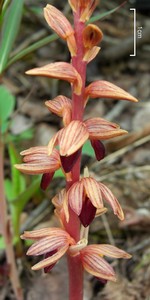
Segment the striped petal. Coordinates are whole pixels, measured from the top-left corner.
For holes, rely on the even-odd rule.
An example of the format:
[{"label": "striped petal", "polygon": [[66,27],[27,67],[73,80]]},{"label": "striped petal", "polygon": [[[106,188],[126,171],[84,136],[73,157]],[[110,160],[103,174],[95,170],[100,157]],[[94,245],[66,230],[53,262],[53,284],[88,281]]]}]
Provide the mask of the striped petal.
[{"label": "striped petal", "polygon": [[78,215],[80,215],[82,208],[83,198],[84,194],[83,196],[84,189],[82,181],[74,183],[70,189],[69,188],[68,195],[68,201],[70,206],[74,212]]},{"label": "striped petal", "polygon": [[77,49],[74,35],[74,31],[72,26],[68,20],[63,14],[62,12],[55,7],[51,5],[48,4],[44,9],[44,15],[46,20],[48,24],[62,39],[67,40],[69,49],[73,57],[74,55],[75,57]]},{"label": "striped petal", "polygon": [[58,145],[58,137],[61,132],[63,129],[62,129],[56,133],[51,139],[49,142],[47,148],[48,146],[48,155],[50,156],[51,155],[53,150],[54,150],[54,147]]},{"label": "striped petal", "polygon": [[37,270],[48,267],[51,265],[55,264],[66,252],[68,250],[68,246],[66,244],[64,247],[60,248],[60,250],[59,251],[55,253],[51,256],[41,261],[32,267],[32,270]]},{"label": "striped petal", "polygon": [[50,173],[55,171],[60,168],[60,158],[59,153],[57,149],[54,149],[50,156],[48,156],[48,147],[33,147],[21,152],[21,155],[25,155],[23,159],[24,163],[22,164],[16,164],[15,167],[23,173],[28,174],[34,175],[37,174]]},{"label": "striped petal", "polygon": [[84,55],[83,60],[84,61],[88,63],[94,59],[99,52],[101,48],[96,46],[94,47],[93,48],[88,50],[89,51],[86,51]]},{"label": "striped petal", "polygon": [[39,240],[41,238],[53,236],[58,235],[58,236],[62,236],[66,237],[68,235],[68,239],[69,238],[69,234],[66,233],[66,231],[60,228],[54,227],[52,228],[44,228],[33,231],[25,231],[24,234],[21,235],[21,238],[24,239]]},{"label": "striped petal", "polygon": [[100,183],[99,184],[103,198],[110,204],[113,210],[115,215],[117,215],[120,220],[124,220],[124,214],[122,209],[118,201],[114,195],[112,193],[109,188],[104,185],[105,184]]},{"label": "striped petal", "polygon": [[91,201],[94,207],[98,208],[102,208],[103,206],[103,204],[101,192],[99,184],[94,178],[88,177],[86,177],[82,179],[83,185],[84,183],[84,188],[87,196]]},{"label": "striped petal", "polygon": [[49,111],[56,114],[57,115],[61,117],[63,117],[63,121],[65,126],[67,126],[71,121],[72,109],[71,100],[68,98],[64,96],[60,95],[61,96],[58,96],[52,100],[46,101],[45,104]]},{"label": "striped petal", "polygon": [[88,245],[87,247],[86,247],[80,252],[81,256],[82,264],[85,270],[91,274],[99,278],[105,279],[107,280],[116,281],[116,279],[114,271],[112,267],[98,254],[93,252],[94,251],[90,252],[88,250]]},{"label": "striped petal", "polygon": [[60,155],[63,156],[68,156],[74,153],[81,148],[86,140],[88,139],[89,135],[87,130],[85,126],[82,122],[75,120],[77,121],[72,121],[68,126],[63,129],[62,130],[61,134],[58,139],[59,139]]},{"label": "striped petal", "polygon": [[91,118],[93,119],[89,119],[84,122],[89,133],[90,140],[91,139],[93,139],[104,140],[119,136],[127,133],[127,131],[125,130],[120,129],[118,125],[114,123],[108,121],[101,118]]},{"label": "striped petal", "polygon": [[65,236],[60,236],[56,235],[58,236],[48,236],[43,238],[36,242],[28,249],[27,254],[28,255],[32,255],[36,256],[45,254],[54,250],[59,249],[62,247],[66,246],[64,245],[69,245],[68,238]]},{"label": "striped petal", "polygon": [[103,81],[99,80],[99,81],[92,82],[91,84],[86,87],[85,92],[85,99],[89,98],[108,98],[122,100],[126,100],[136,102],[138,102],[138,100],[127,92],[115,85],[107,81]]},{"label": "striped petal", "polygon": [[73,84],[74,86],[74,91],[76,94],[80,94],[81,92],[82,85],[82,81],[81,77],[74,67],[71,64],[63,62],[54,62],[56,63],[51,63],[42,67],[32,69],[26,72],[26,74],[31,75],[44,76],[52,78],[60,79],[65,80]]},{"label": "striped petal", "polygon": [[105,256],[113,258],[117,258],[117,259],[119,258],[130,259],[132,256],[123,250],[119,249],[119,248],[112,245],[106,244],[102,244],[98,245],[91,245],[87,246],[87,249],[88,253],[94,253]]}]

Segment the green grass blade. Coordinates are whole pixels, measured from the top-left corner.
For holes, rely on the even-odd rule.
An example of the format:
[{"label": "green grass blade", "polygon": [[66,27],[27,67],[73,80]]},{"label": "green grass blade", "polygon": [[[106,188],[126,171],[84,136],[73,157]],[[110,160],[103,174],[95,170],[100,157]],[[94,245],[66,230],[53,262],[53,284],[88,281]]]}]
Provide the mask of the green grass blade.
[{"label": "green grass blade", "polygon": [[51,35],[46,37],[45,37],[37,42],[28,47],[24,49],[18,53],[8,61],[7,66],[8,67],[25,56],[44,46],[48,44],[53,41],[57,40],[58,39],[58,35],[54,34]]},{"label": "green grass blade", "polygon": [[8,119],[11,115],[14,109],[15,105],[15,98],[10,92],[4,85],[0,85],[0,126],[3,134],[5,130],[4,130],[3,126],[6,127],[7,130],[7,126],[4,126]]},{"label": "green grass blade", "polygon": [[87,23],[87,24],[92,23],[98,21],[107,16],[113,13],[123,6],[126,2],[125,0],[121,5],[118,6],[113,9],[100,14],[98,14],[95,16],[94,16],[91,18],[90,19]]},{"label": "green grass blade", "polygon": [[23,210],[25,206],[31,198],[40,188],[40,184],[41,178],[38,177],[38,178],[31,183],[27,188],[26,186],[26,190],[19,195],[18,196],[13,202],[12,205],[14,205],[18,207],[18,211],[21,213]]},{"label": "green grass blade", "polygon": [[4,70],[7,64],[8,58],[10,54],[10,52],[12,48],[19,29],[22,15],[23,5],[24,1],[22,0],[13,0],[7,10],[4,17],[4,21],[2,25],[2,35],[1,39],[0,58],[0,72],[1,74]]}]

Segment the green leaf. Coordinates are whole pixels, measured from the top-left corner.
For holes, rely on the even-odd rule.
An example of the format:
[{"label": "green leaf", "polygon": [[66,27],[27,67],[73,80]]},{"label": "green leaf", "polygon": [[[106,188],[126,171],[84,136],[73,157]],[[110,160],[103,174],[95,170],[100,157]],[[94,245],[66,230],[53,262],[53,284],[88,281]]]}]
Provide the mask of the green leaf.
[{"label": "green leaf", "polygon": [[84,145],[82,149],[82,153],[88,155],[92,157],[95,157],[95,154],[90,142],[91,141],[87,141]]},{"label": "green leaf", "polygon": [[87,24],[95,22],[102,19],[103,18],[113,13],[119,9],[126,1],[124,2],[120,5],[111,10],[107,11],[103,13],[98,14],[95,16],[94,16],[91,18],[90,19],[87,23]]},{"label": "green leaf", "polygon": [[5,244],[3,236],[0,236],[0,247],[1,251],[3,249],[5,249]]},{"label": "green leaf", "polygon": [[15,40],[19,30],[22,14],[23,9],[23,5],[24,1],[22,0],[13,0],[8,8],[5,14],[4,19],[2,26],[1,44],[0,55],[0,72],[1,74],[4,70],[7,64],[8,59]]},{"label": "green leaf", "polygon": [[15,199],[16,196],[14,192],[13,185],[10,179],[5,179],[4,183],[5,187],[5,192],[7,200],[10,202],[14,199]]},{"label": "green leaf", "polygon": [[19,134],[15,136],[15,137],[17,141],[32,139],[33,138],[34,130],[33,128],[28,128],[30,129],[25,130]]},{"label": "green leaf", "polygon": [[9,61],[8,62],[7,67],[8,67],[25,56],[44,46],[48,44],[53,41],[57,40],[59,38],[57,34],[52,34],[49,36],[47,36],[34,43],[28,47],[24,49],[15,55],[16,56],[11,57]]},{"label": "green leaf", "polygon": [[41,7],[35,6],[31,6],[30,9],[34,14],[39,16],[39,15],[43,16],[43,8]]},{"label": "green leaf", "polygon": [[26,189],[25,191],[18,195],[18,197],[13,201],[13,205],[17,206],[17,207],[20,213],[24,208],[24,207],[34,194],[38,191],[40,184],[41,178],[38,177],[38,178],[31,183]]},{"label": "green leaf", "polygon": [[58,169],[55,173],[54,178],[63,177],[64,177],[64,175],[61,169]]},{"label": "green leaf", "polygon": [[[0,250],[4,250],[5,248],[5,244],[3,236],[0,236]],[[15,237],[14,239],[13,237],[13,245],[15,246],[17,244],[18,240],[19,239]]]},{"label": "green leaf", "polygon": [[5,128],[5,132],[7,128],[6,123],[8,126],[7,120],[10,116],[14,109],[15,103],[15,98],[4,85],[0,85],[0,127],[4,126],[3,127],[3,131]]},{"label": "green leaf", "polygon": [[[13,186],[13,194],[15,195],[15,199],[22,191],[22,188],[26,189],[25,188],[25,183],[23,183],[24,178],[20,172],[14,167],[15,164],[20,163],[20,158],[13,144],[11,143],[8,144],[8,149],[9,155],[11,166],[11,179]],[[23,184],[23,188],[22,186]]]}]

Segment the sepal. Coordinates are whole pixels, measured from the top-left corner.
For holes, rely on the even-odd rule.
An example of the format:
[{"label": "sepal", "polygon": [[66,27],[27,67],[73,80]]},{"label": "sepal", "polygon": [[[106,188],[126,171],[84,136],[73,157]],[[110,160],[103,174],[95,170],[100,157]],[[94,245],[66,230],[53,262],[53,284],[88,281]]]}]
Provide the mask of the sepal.
[{"label": "sepal", "polygon": [[87,102],[88,98],[108,98],[120,100],[126,100],[134,102],[138,102],[138,100],[127,92],[115,85],[110,82],[101,80],[93,82],[92,83],[88,85],[85,89],[85,103]]},{"label": "sepal", "polygon": [[63,62],[54,62],[56,63],[51,63],[47,65],[37,68],[32,69],[27,71],[26,74],[30,75],[39,76],[44,76],[52,78],[60,79],[68,81],[68,82],[73,84],[74,91],[77,95],[81,93],[82,84],[82,80],[81,77],[74,67],[71,64]]},{"label": "sepal", "polygon": [[50,27],[63,39],[67,41],[68,47],[70,51],[71,55],[71,56],[75,56],[77,50],[76,43],[74,35],[74,30],[72,26],[68,20],[63,14],[62,12],[55,7],[51,5],[47,4],[47,5],[44,9],[44,15],[47,22]]}]

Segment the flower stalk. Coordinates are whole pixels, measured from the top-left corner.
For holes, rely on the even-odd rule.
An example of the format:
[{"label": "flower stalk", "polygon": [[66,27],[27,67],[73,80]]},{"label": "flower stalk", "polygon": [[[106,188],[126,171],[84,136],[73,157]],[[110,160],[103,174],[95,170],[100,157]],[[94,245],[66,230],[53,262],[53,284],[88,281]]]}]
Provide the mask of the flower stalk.
[{"label": "flower stalk", "polygon": [[[30,70],[26,72],[29,75],[45,76],[65,80],[71,84],[72,95],[70,99],[65,96],[60,95],[52,100],[47,100],[45,104],[48,110],[62,118],[64,127],[57,132],[49,142],[47,146],[41,147],[34,147],[26,150],[21,153],[24,156],[22,165],[16,165],[17,168],[24,173],[31,174],[42,174],[41,188],[46,189],[50,183],[54,174],[57,169],[61,168],[66,179],[66,187],[57,194],[52,200],[55,207],[55,214],[60,222],[60,228],[47,228],[30,232],[25,232],[21,237],[24,239],[32,239],[36,241],[28,250],[27,255],[44,255],[44,259],[31,268],[37,270],[43,268],[46,273],[50,271],[61,257],[66,253],[68,261],[69,281],[69,300],[83,300],[83,274],[84,270],[106,282],[109,280],[116,281],[116,276],[114,271],[110,264],[104,259],[104,255],[114,258],[123,258],[127,259],[132,257],[124,251],[111,245],[88,245],[88,236],[89,226],[96,216],[100,216],[108,211],[104,204],[105,200],[110,205],[114,213],[120,220],[124,219],[123,211],[118,201],[109,188],[100,182],[98,182],[86,171],[83,177],[80,176],[82,147],[87,140],[89,139],[95,152],[96,159],[99,160],[103,159],[105,155],[105,148],[102,141],[108,139],[128,133],[124,130],[120,129],[119,125],[110,122],[101,118],[92,118],[84,121],[84,110],[86,105],[90,98],[108,98],[126,100],[137,102],[137,99],[113,84],[106,81],[96,81],[86,86],[86,73],[87,65],[98,53],[100,49],[98,45],[102,39],[103,35],[102,31],[94,24],[86,25],[86,21],[89,19],[97,4],[97,0],[68,0],[73,11],[74,23],[74,28],[62,13],[56,8],[51,5],[47,5],[44,11],[45,18],[51,28],[66,42],[71,55],[71,63],[57,62],[49,64],[43,67]],[[58,149],[54,148],[58,145]]]}]

